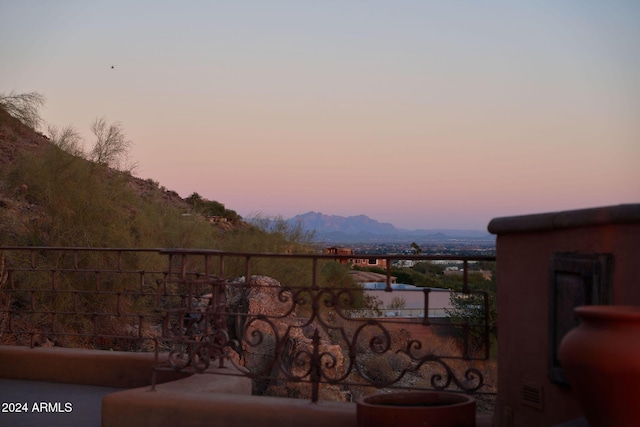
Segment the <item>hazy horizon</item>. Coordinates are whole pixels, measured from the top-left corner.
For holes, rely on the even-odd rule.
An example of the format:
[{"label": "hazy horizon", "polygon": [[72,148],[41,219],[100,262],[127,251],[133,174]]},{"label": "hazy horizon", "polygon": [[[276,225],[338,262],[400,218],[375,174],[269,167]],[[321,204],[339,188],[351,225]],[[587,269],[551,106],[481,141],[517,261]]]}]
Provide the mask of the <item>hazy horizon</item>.
[{"label": "hazy horizon", "polygon": [[400,231],[419,231],[423,230],[436,231],[448,230],[465,231],[465,230],[472,231],[483,231],[488,234],[487,227],[485,226],[477,229],[460,227],[462,228],[448,227],[440,227],[434,228],[430,227],[412,228],[408,229],[386,221],[381,221],[364,213],[357,214],[353,215],[336,215],[328,212],[314,211],[308,211],[303,213],[297,214],[283,219],[290,220],[294,219],[299,216],[303,216],[310,213],[320,214],[330,216],[334,216],[348,218],[358,217],[363,215],[381,224],[390,224]]},{"label": "hazy horizon", "polygon": [[310,211],[346,216],[363,214],[403,229],[483,229],[495,217],[640,202],[640,3],[631,0],[510,2],[494,0],[479,3],[407,1],[387,2],[208,1],[166,2],[0,0],[0,93],[38,91],[48,98],[42,113],[46,122],[57,126],[74,125],[91,144],[89,125],[97,117],[120,122],[133,145],[132,160],[140,164],[134,175],[152,179],[185,197],[194,192],[247,216],[256,213],[290,217]]}]

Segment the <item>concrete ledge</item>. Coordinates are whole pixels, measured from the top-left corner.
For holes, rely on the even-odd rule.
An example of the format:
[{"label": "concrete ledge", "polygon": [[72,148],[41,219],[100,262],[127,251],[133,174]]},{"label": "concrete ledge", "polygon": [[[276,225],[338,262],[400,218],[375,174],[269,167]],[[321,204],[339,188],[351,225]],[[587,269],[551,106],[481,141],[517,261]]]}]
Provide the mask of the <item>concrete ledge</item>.
[{"label": "concrete ledge", "polygon": [[[0,346],[0,378],[55,382],[119,388],[128,388],[145,386],[151,384],[152,372],[155,358],[153,353],[140,353],[62,348],[57,347],[45,348],[33,348],[14,346]],[[160,383],[185,378],[186,374],[175,372],[158,372],[157,381]]]},{"label": "concrete ledge", "polygon": [[[301,425],[308,427],[353,427],[357,425],[355,403],[331,402],[312,403],[308,400],[251,395],[252,384],[249,378],[229,375],[233,368],[212,368],[207,373],[188,376],[175,372],[158,371],[156,391],[151,391],[150,383],[154,361],[154,354],[59,348],[32,348],[8,346],[0,346],[0,378],[66,383],[130,389],[108,394],[103,398],[101,419],[103,427],[174,427],[178,425],[230,427],[244,426],[265,427],[297,427]],[[488,415],[478,415],[478,427],[492,425]]]},{"label": "concrete ledge", "polygon": [[286,427],[290,426],[321,427],[356,427],[356,405],[352,403],[329,402],[313,403],[307,400],[259,396],[251,396],[251,382],[248,378],[232,377],[218,375],[198,374],[186,379],[158,385],[155,392],[148,387],[124,391],[110,394],[102,400],[102,427],[173,427],[177,425],[229,427],[234,426]]},{"label": "concrete ledge", "polygon": [[528,215],[496,218],[490,221],[488,228],[489,232],[497,235],[533,231],[544,231],[611,224],[617,224],[640,223],[640,204],[626,204],[622,205],[575,210]]},{"label": "concrete ledge", "polygon": [[356,426],[355,403],[325,402],[314,404],[307,400],[258,396],[251,396],[251,382],[250,378],[225,375],[210,375],[229,373],[231,368],[211,369],[207,374],[198,374],[188,377],[176,372],[158,371],[156,391],[151,391],[150,386],[155,354],[60,348],[32,348],[13,346],[0,346],[0,378],[66,383],[131,389],[106,395],[102,403],[102,426],[138,426],[215,425],[220,427],[244,425],[275,426],[314,426],[351,427]]}]

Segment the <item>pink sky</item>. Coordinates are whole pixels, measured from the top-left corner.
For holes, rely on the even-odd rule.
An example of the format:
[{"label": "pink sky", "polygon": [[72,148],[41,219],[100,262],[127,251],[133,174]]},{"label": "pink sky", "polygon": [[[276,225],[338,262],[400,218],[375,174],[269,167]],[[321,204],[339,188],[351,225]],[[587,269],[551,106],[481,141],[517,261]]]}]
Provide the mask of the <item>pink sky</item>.
[{"label": "pink sky", "polygon": [[134,144],[132,155],[138,166],[135,175],[153,179],[185,197],[195,191],[246,216],[257,212],[288,217],[311,210],[338,215],[364,215],[405,228],[485,228],[492,217],[627,203],[640,202],[640,6],[634,1],[540,1],[528,6],[492,0],[476,6],[452,2],[258,2],[142,2],[99,1],[21,2],[0,1],[0,92],[37,90],[49,98],[43,113],[48,124],[75,126],[91,145],[89,125],[96,116],[120,122]]}]

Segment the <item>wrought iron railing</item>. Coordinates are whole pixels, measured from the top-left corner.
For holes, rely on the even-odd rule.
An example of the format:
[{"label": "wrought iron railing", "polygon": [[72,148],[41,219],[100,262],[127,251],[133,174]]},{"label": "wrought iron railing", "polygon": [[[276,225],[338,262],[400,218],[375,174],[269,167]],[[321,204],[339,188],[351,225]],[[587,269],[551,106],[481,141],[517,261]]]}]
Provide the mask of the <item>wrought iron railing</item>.
[{"label": "wrought iron railing", "polygon": [[[382,317],[365,289],[344,278],[326,277],[325,269],[336,261],[353,259],[359,255],[236,253],[211,250],[167,249],[121,249],[0,247],[0,343],[14,345],[75,347],[156,352],[155,371],[174,370],[247,376],[253,379],[256,393],[302,396],[316,401],[330,395],[346,397],[362,387],[453,390],[470,393],[496,393],[493,380],[487,381],[486,366],[490,364],[492,328],[490,292],[469,285],[469,268],[474,261],[496,261],[490,256],[365,255],[367,259],[386,261],[386,292],[393,292],[392,261],[399,259],[421,261],[445,260],[463,263],[459,294],[472,300],[479,317],[450,319],[430,316],[434,309],[429,303],[431,288],[423,289],[422,317]],[[211,368],[233,367],[228,370]]]}]

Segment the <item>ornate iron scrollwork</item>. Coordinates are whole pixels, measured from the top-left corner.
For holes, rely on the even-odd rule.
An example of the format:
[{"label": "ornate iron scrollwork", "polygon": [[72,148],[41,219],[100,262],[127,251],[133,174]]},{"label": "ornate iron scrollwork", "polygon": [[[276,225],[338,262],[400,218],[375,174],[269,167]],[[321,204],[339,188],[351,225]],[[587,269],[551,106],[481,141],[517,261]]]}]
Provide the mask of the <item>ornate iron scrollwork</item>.
[{"label": "ornate iron scrollwork", "polygon": [[[468,368],[462,373],[457,373],[447,361],[451,358],[423,352],[423,342],[414,339],[409,340],[404,348],[393,350],[393,333],[382,319],[355,318],[350,311],[356,303],[358,289],[349,289],[267,286],[256,285],[256,277],[246,282],[225,283],[226,294],[233,294],[236,303],[234,307],[223,304],[188,305],[167,311],[167,323],[172,325],[164,339],[172,342],[175,347],[169,354],[169,364],[174,370],[192,369],[198,372],[205,372],[213,360],[219,361],[219,367],[228,362],[253,379],[311,383],[312,400],[317,400],[319,384],[385,387],[402,387],[402,381],[412,375],[428,380],[428,388],[438,390],[456,390],[468,393],[476,392],[484,386],[483,372],[475,368]],[[366,367],[369,360],[389,355],[401,356],[402,366],[396,366],[387,377],[376,376]],[[259,312],[251,311],[260,299],[266,304]],[[201,296],[190,295],[184,302]],[[238,353],[236,357],[231,357],[232,352]]]}]

